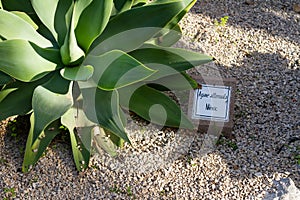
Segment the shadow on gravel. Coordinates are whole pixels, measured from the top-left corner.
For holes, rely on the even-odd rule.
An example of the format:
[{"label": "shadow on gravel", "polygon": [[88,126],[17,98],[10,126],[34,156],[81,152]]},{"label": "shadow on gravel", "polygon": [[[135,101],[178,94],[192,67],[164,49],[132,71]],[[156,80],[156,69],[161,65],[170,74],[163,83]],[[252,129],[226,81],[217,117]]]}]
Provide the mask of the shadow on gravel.
[{"label": "shadow on gravel", "polygon": [[[23,198],[29,196],[23,192],[29,193],[39,185],[46,186],[52,182],[55,182],[54,177],[59,176],[62,170],[65,172],[67,171],[76,178],[79,174],[74,170],[75,166],[72,161],[72,157],[71,148],[68,140],[62,135],[56,137],[47,150],[30,172],[26,174],[22,172],[22,165],[28,132],[30,128],[29,116],[20,116],[8,119],[4,121],[0,122],[1,127],[0,132],[0,199],[15,199],[15,194],[20,198],[20,190],[22,191],[21,195]],[[57,188],[48,187],[49,193],[57,190]],[[67,154],[70,157],[66,157]]]},{"label": "shadow on gravel", "polygon": [[[293,70],[288,68],[289,61],[277,54],[266,54],[255,51],[249,53],[238,66],[227,67],[219,66],[220,70],[237,79],[237,90],[235,102],[235,111],[234,127],[233,131],[236,139],[231,141],[224,138],[219,141],[217,148],[228,165],[233,176],[245,174],[249,177],[267,177],[275,179],[279,173],[291,178],[295,183],[296,187],[300,188],[300,136],[299,129],[300,125],[299,104],[299,85],[300,69]],[[242,65],[243,70],[239,69]]]},{"label": "shadow on gravel", "polygon": [[195,14],[200,14],[208,16],[213,20],[218,20],[225,16],[229,16],[228,25],[233,26],[239,27],[243,28],[247,30],[249,29],[260,30],[265,31],[274,36],[282,37],[296,44],[300,45],[300,18],[299,16],[300,14],[293,11],[293,5],[300,2],[298,0],[282,1],[249,0],[227,1],[209,1],[206,0],[202,1],[197,1],[195,6],[190,11]]}]

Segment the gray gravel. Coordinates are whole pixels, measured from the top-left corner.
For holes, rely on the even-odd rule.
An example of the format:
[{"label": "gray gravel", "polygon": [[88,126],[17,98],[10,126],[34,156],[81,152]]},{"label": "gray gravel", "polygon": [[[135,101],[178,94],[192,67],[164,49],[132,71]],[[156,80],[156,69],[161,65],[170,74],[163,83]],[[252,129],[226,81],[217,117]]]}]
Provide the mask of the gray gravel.
[{"label": "gray gravel", "polygon": [[[193,131],[165,129],[152,125],[142,125],[131,119],[127,128],[134,145],[120,150],[117,158],[111,158],[103,152],[94,156],[90,164],[90,169],[82,173],[77,173],[72,159],[70,146],[58,141],[50,147],[30,173],[24,175],[20,171],[26,138],[22,136],[14,137],[4,133],[6,122],[2,122],[0,129],[0,197],[15,199],[176,199],[260,199],[279,190],[275,183],[285,177],[294,181],[296,187],[300,188],[300,166],[294,157],[300,154],[300,141],[289,142],[291,138],[300,137],[299,111],[300,79],[300,15],[292,9],[299,0],[256,0],[252,1],[238,0],[209,1],[203,0],[198,2],[182,23],[185,36],[179,45],[214,56],[217,61],[190,71],[189,73],[222,77],[233,77],[237,79],[237,88],[235,106],[235,115],[233,133],[235,138],[230,140],[223,137],[219,139],[217,145],[213,143],[216,139],[204,134]],[[225,16],[230,16],[225,26],[215,26],[215,21]]]}]

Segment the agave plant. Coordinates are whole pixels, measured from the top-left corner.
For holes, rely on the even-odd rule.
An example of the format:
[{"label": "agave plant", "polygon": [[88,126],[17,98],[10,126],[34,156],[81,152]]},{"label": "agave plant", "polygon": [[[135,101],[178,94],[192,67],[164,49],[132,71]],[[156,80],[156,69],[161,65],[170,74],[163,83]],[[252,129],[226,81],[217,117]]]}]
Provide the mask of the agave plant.
[{"label": "agave plant", "polygon": [[[63,124],[69,131],[74,160],[78,170],[87,169],[93,144],[97,150],[100,146],[113,155],[115,145],[121,146],[123,141],[131,143],[125,130],[126,118],[124,111],[129,110],[143,118],[166,126],[186,128],[191,128],[192,124],[177,105],[161,91],[172,89],[184,89],[191,88],[197,85],[184,71],[195,66],[211,61],[211,57],[181,49],[169,47],[180,39],[181,33],[178,23],[195,2],[195,0],[159,0],[151,2],[144,0],[0,0],[0,121],[10,116],[30,114],[31,127],[28,136],[22,169],[25,173],[36,163],[52,140],[60,132],[59,127]],[[165,109],[166,119],[162,118],[162,112],[158,109],[150,115],[148,110],[156,104],[160,104]],[[179,81],[181,76],[186,81]]]}]

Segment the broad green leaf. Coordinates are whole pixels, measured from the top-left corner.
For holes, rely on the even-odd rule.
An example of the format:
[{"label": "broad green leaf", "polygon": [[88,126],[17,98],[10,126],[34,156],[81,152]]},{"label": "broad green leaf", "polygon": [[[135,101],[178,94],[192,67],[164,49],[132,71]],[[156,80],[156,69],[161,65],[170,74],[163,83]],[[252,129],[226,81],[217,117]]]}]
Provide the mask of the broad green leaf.
[{"label": "broad green leaf", "polygon": [[38,29],[38,25],[28,16],[30,15],[28,15],[24,12],[16,11],[12,11],[10,12],[16,15],[24,20],[29,24],[36,30]]},{"label": "broad green leaf", "polygon": [[8,75],[0,71],[0,86],[2,86],[8,83],[13,81],[13,79]]},{"label": "broad green leaf", "polygon": [[[150,39],[171,21],[173,20],[174,16],[178,15],[186,6],[182,1],[169,1],[164,3],[146,5],[141,7],[137,7],[121,13],[117,15],[110,20],[102,34],[95,40],[91,48],[91,49],[95,49],[90,53],[93,55],[99,55],[114,49],[118,49],[127,52],[135,49],[140,46],[146,41]],[[136,17],[141,16],[143,17]]]},{"label": "broad green leaf", "polygon": [[120,115],[119,102],[119,98],[117,90],[109,91],[105,91],[98,88],[92,88],[85,87],[84,83],[78,82],[84,99],[83,104],[84,111],[89,120],[95,123],[100,124],[101,127],[106,129],[125,140],[126,142],[130,142],[123,126],[122,121]]},{"label": "broad green leaf", "polygon": [[61,123],[68,127],[69,130],[73,132],[74,128],[80,128],[76,131],[78,131],[80,135],[80,133],[79,129],[83,127],[91,127],[96,125],[96,124],[90,121],[86,116],[83,109],[83,98],[81,94],[81,92],[77,83],[75,81],[73,84],[72,92],[73,102],[74,102],[72,107],[61,117]]},{"label": "broad green leaf", "polygon": [[30,0],[1,0],[3,8],[6,10],[13,11],[13,10],[18,11],[22,11],[27,13],[34,12],[34,11],[31,5]]},{"label": "broad green leaf", "polygon": [[66,79],[68,80],[77,81],[85,81],[89,79],[93,75],[94,69],[92,66],[88,65],[85,66],[69,67],[64,68],[60,71],[62,76]]},{"label": "broad green leaf", "polygon": [[35,15],[34,10],[32,7],[30,0],[1,0],[4,10],[11,11],[19,11],[24,12],[29,15],[32,20],[34,15]]},{"label": "broad green leaf", "polygon": [[85,116],[81,108],[78,112],[77,108],[73,107],[64,114],[61,119],[62,124],[67,127],[70,133],[70,137],[71,141],[73,156],[75,162],[76,168],[80,171],[87,168],[88,166],[89,161],[91,152],[92,132],[92,128],[94,124],[89,121]]},{"label": "broad green leaf", "polygon": [[182,1],[185,6],[185,8],[172,19],[165,27],[165,28],[172,29],[175,27],[184,16],[193,6],[196,2],[198,0],[182,0]]},{"label": "broad green leaf", "polygon": [[65,95],[54,93],[41,86],[38,86],[34,91],[32,99],[32,105],[34,116],[34,120],[33,139],[31,140],[35,141],[43,130],[51,123],[62,116],[66,111],[70,109],[73,103],[73,100],[69,93]]},{"label": "broad green leaf", "polygon": [[34,88],[36,87],[35,83],[25,83],[15,82],[6,87],[0,91],[0,120],[4,120],[8,117],[15,115],[23,115],[27,113],[31,110],[31,99],[33,92]]},{"label": "broad green leaf", "polygon": [[85,54],[81,48],[78,45],[74,30],[75,28],[75,23],[73,18],[75,14],[74,15],[75,10],[73,10],[66,16],[68,16],[66,22],[70,24],[67,24],[68,31],[67,31],[63,45],[61,47],[60,51],[63,63],[66,65],[71,65],[75,66],[79,64],[83,61]]},{"label": "broad green leaf", "polygon": [[173,45],[177,42],[178,42],[182,35],[181,29],[179,25],[177,24],[174,28],[170,30],[166,29],[161,30],[164,32],[166,32],[158,37],[156,37],[148,42],[161,46],[165,47],[169,47]]},{"label": "broad green leaf", "polygon": [[[75,32],[78,43],[80,47],[84,49],[85,52],[87,52],[90,46],[95,39],[96,38],[102,33],[106,26],[110,18],[111,13],[113,4],[113,0],[93,0],[82,12],[79,18]],[[76,1],[75,4],[76,6]]]},{"label": "broad green leaf", "polygon": [[156,124],[173,127],[188,128],[190,129],[193,128],[193,124],[192,124],[181,110],[177,104],[168,97],[160,92],[154,89],[144,85],[140,87],[134,88],[134,86],[130,87],[126,87],[119,90],[120,94],[120,101],[121,105],[127,108],[143,118]]},{"label": "broad green leaf", "polygon": [[75,66],[79,64],[83,61],[85,55],[82,49],[78,46],[74,32],[73,33],[72,28],[70,28],[69,31],[70,31],[67,35],[65,39],[65,43],[62,46],[60,50],[62,61],[65,65]]},{"label": "broad green leaf", "polygon": [[115,50],[100,56],[88,56],[84,64],[93,65],[95,70],[92,78],[101,90],[113,90],[119,88],[138,82],[147,78],[152,75],[155,71],[148,68],[144,65],[132,57],[127,54],[119,50]]},{"label": "broad green leaf", "polygon": [[60,59],[59,51],[53,49],[43,49],[29,42],[22,40],[8,40],[6,41],[0,42],[0,70],[19,80],[26,82],[33,81],[38,79],[44,76],[48,73],[60,67],[54,62]]},{"label": "broad green leaf", "polygon": [[182,49],[176,48],[159,47],[159,46],[147,44],[142,47],[141,48],[131,52],[128,54],[130,55],[152,69],[157,70],[157,72],[146,80],[154,80],[169,75],[175,74],[205,63],[211,62],[213,59],[213,57]]},{"label": "broad green leaf", "polygon": [[42,0],[44,1],[38,0],[31,0],[32,5],[35,11],[40,19],[43,23],[51,32],[54,37],[58,43],[58,44],[62,45],[64,43],[65,37],[67,33],[67,27],[70,23],[70,19],[71,9],[73,9],[73,0]]},{"label": "broad green leaf", "polygon": [[99,153],[101,152],[100,148],[101,148],[107,152],[108,154],[112,156],[112,157],[117,156],[117,151],[116,153],[117,148],[116,146],[111,140],[109,136],[110,135],[107,135],[104,129],[98,126],[95,126],[93,130],[93,145],[98,152]]},{"label": "broad green leaf", "polygon": [[113,0],[115,8],[119,11],[117,12],[122,12],[130,9],[132,5],[134,0]]},{"label": "broad green leaf", "polygon": [[23,173],[24,172],[28,172],[43,154],[50,143],[54,138],[54,137],[60,133],[59,126],[60,128],[60,121],[56,120],[47,126],[44,131],[41,132],[38,137],[39,138],[34,141],[33,140],[33,134],[34,130],[33,129],[35,121],[34,116],[34,114],[32,114],[30,119],[31,125],[31,126],[27,140],[22,168]]},{"label": "broad green leaf", "polygon": [[[70,136],[72,148],[73,157],[75,162],[76,167],[78,171],[82,171],[88,167],[89,162],[90,158],[90,153],[91,155],[90,149],[87,149],[83,144],[82,146],[82,142],[78,135],[72,131],[70,131]],[[91,127],[84,127],[83,130],[82,130],[84,134],[83,135],[87,141],[92,141],[91,136]]]},{"label": "broad green leaf", "polygon": [[120,147],[120,148],[124,147],[124,143],[125,143],[123,139],[113,133],[109,131],[104,129],[104,130],[106,134],[107,135],[108,135],[110,140],[116,147]]},{"label": "broad green leaf", "polygon": [[52,46],[51,42],[46,39],[43,37],[38,33],[36,31],[28,22],[16,15],[7,11],[1,9],[0,12],[0,35],[6,39],[8,40],[17,39],[27,40],[32,42],[39,46],[44,48],[46,47],[50,47]]},{"label": "broad green leaf", "polygon": [[63,94],[67,94],[69,90],[70,82],[70,81],[65,79],[60,75],[59,71],[54,71],[56,72],[51,73],[51,78],[47,78],[45,77],[46,82],[42,84],[43,87],[50,91],[54,93]]},{"label": "broad green leaf", "polygon": [[43,25],[41,21],[35,12],[31,4],[31,0],[2,0],[4,10],[11,11],[18,11],[25,12],[35,23],[39,27],[37,31],[46,38],[50,41],[54,43],[52,44],[55,45],[56,41],[49,30]]},{"label": "broad green leaf", "polygon": [[3,90],[0,91],[0,120],[6,119],[7,117],[15,115],[23,115],[31,111],[32,107],[32,97],[34,89],[38,86],[41,85],[51,91],[56,93],[63,94],[67,94],[69,87],[69,82],[61,77],[59,73],[52,73],[47,75],[41,79],[33,82],[25,83],[27,82],[16,81],[9,84],[5,86]]},{"label": "broad green leaf", "polygon": [[151,81],[147,85],[155,89],[162,91],[167,91],[171,90],[175,91],[184,90],[190,90],[194,89],[198,87],[198,83],[188,75],[186,73],[182,72],[180,73],[179,73],[167,76],[157,80]]},{"label": "broad green leaf", "polygon": [[134,0],[132,6],[133,7],[137,6],[141,6],[145,5],[148,1],[149,0]]},{"label": "broad green leaf", "polygon": [[72,19],[74,22],[74,27],[76,27],[79,20],[81,14],[85,9],[86,7],[90,5],[90,3],[94,0],[81,0],[79,1],[75,1],[74,6],[73,16]]}]

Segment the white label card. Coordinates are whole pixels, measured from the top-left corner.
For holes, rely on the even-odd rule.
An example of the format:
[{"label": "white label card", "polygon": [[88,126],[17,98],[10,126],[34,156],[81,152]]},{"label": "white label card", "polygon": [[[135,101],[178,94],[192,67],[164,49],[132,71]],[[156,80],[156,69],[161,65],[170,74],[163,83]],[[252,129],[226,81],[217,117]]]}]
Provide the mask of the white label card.
[{"label": "white label card", "polygon": [[199,119],[213,121],[217,121],[228,122],[229,120],[230,97],[231,93],[231,87],[227,86],[202,85],[202,89],[196,89],[194,92],[194,97],[192,117],[194,119]]}]

